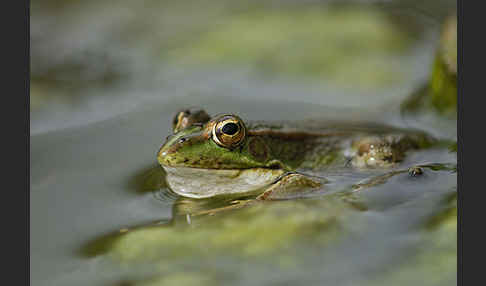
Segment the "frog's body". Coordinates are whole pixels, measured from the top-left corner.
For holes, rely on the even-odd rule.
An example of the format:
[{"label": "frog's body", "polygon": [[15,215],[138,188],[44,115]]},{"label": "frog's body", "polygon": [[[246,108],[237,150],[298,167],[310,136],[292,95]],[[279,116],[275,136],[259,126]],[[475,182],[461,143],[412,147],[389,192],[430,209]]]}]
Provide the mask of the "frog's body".
[{"label": "frog's body", "polygon": [[[197,198],[204,198],[218,195],[241,194],[260,191],[259,199],[273,199],[311,189],[319,188],[326,180],[305,175],[301,171],[329,168],[357,168],[372,167],[385,168],[393,165],[402,160],[407,150],[428,147],[435,141],[421,132],[411,132],[384,126],[349,124],[331,124],[323,125],[316,122],[305,122],[305,129],[297,124],[270,124],[258,122],[250,123],[243,122],[238,116],[227,114],[216,116],[211,119],[207,116],[201,116],[201,110],[193,113],[186,111],[176,116],[177,132],[169,137],[158,153],[158,160],[167,173],[167,182],[171,189],[182,196]],[[180,124],[181,119],[190,124]]]}]

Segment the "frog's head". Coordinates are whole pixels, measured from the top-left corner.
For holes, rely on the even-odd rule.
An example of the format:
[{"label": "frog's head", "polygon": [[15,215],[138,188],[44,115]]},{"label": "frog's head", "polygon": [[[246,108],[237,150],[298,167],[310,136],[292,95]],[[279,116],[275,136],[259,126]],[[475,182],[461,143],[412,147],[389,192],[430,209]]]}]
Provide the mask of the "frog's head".
[{"label": "frog's head", "polygon": [[174,122],[174,127],[179,126],[175,133],[169,137],[158,153],[158,161],[167,172],[167,181],[172,190],[184,196],[202,198],[222,194],[249,192],[271,184],[281,175],[287,171],[284,165],[272,157],[270,149],[262,138],[252,135],[241,118],[232,114],[224,114],[216,116],[205,122],[200,122],[196,120],[180,129],[179,121],[191,116],[178,113]]}]

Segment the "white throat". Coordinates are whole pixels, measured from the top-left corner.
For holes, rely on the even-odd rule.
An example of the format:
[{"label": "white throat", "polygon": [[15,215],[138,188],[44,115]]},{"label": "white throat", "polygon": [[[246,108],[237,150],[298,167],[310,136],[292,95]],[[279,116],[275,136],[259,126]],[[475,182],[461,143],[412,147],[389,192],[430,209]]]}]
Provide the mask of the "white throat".
[{"label": "white throat", "polygon": [[163,166],[167,174],[166,180],[171,190],[182,196],[194,198],[206,198],[218,195],[227,194],[234,194],[252,192],[270,185],[276,181],[285,171],[278,169],[255,168],[249,169],[209,169],[182,167],[173,167]]}]

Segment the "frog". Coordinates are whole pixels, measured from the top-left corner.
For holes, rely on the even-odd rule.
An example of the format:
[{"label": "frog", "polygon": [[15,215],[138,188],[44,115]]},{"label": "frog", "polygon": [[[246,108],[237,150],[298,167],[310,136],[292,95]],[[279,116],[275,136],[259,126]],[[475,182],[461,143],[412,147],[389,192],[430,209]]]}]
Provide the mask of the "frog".
[{"label": "frog", "polygon": [[174,117],[172,131],[157,153],[157,161],[166,173],[166,183],[170,190],[183,197],[194,199],[202,199],[225,196],[254,196],[258,201],[287,199],[324,188],[329,181],[325,178],[312,174],[319,170],[335,170],[352,168],[357,170],[376,169],[390,169],[400,164],[409,152],[438,145],[439,140],[420,130],[411,130],[375,123],[317,121],[313,120],[302,122],[282,122],[248,121],[233,113],[222,113],[211,116],[203,109],[192,108],[179,111]]}]

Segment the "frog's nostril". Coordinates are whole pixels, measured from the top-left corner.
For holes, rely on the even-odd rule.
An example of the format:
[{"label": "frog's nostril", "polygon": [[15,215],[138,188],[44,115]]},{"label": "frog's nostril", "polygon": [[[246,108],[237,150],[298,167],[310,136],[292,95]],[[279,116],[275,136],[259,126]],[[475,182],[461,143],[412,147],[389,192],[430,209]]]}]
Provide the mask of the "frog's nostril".
[{"label": "frog's nostril", "polygon": [[181,143],[185,142],[186,140],[186,138],[180,138],[178,142]]},{"label": "frog's nostril", "polygon": [[162,146],[157,153],[157,156],[160,157],[167,155],[167,152],[165,151],[163,151],[163,146]]}]

